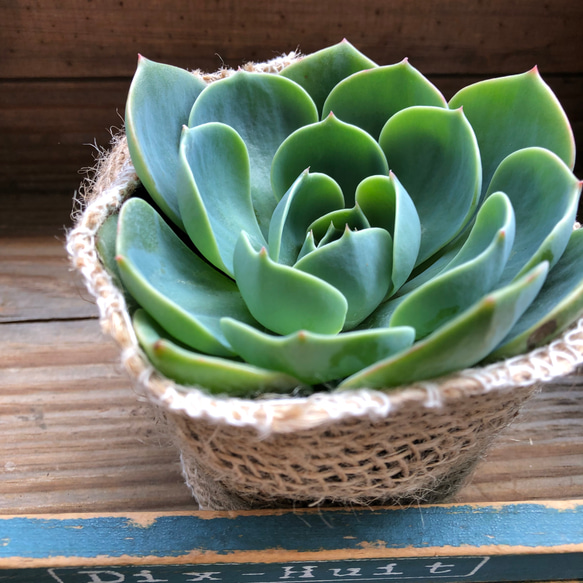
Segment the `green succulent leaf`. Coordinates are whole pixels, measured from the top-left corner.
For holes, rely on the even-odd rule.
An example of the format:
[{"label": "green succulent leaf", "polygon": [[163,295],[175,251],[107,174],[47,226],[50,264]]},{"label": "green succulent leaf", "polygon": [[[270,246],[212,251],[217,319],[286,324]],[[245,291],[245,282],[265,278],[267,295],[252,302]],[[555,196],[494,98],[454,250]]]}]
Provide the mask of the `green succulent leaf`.
[{"label": "green succulent leaf", "polygon": [[548,271],[548,263],[544,262],[516,281],[490,294],[426,338],[394,356],[380,361],[346,379],[339,387],[346,389],[352,389],[364,387],[375,388],[389,388],[439,376],[474,365],[486,357],[508,332],[532,302],[542,287]]},{"label": "green succulent leaf", "polygon": [[564,111],[553,92],[543,80],[536,67],[527,73],[482,81],[466,87],[459,91],[449,102],[451,108],[462,107],[476,134],[480,150],[483,169],[483,191],[487,189],[493,174],[504,158],[513,152],[527,147],[538,146],[554,151],[572,170],[575,159],[575,146],[573,134]]},{"label": "green succulent leaf", "polygon": [[312,231],[308,231],[303,244],[298,255],[297,260],[301,259],[303,257],[309,253],[317,249],[317,246],[315,241],[314,236]]},{"label": "green succulent leaf", "polygon": [[583,272],[583,228],[573,232],[566,248],[559,261],[550,272],[544,285],[537,297],[499,346],[488,358],[488,360],[497,360],[525,353],[546,343],[566,329],[570,324],[583,314],[583,280],[581,276]]},{"label": "green succulent leaf", "polygon": [[308,227],[309,231],[313,232],[314,238],[319,247],[340,238],[347,227],[352,230],[358,230],[367,229],[371,226],[367,218],[358,204],[355,204],[355,206],[347,209],[343,208],[336,211],[332,211],[318,218]]},{"label": "green succulent leaf", "polygon": [[497,193],[488,198],[478,214],[476,222],[467,243],[445,271],[412,292],[397,306],[389,321],[389,326],[400,326],[405,322],[416,329],[416,339],[423,338],[470,307],[493,288],[499,280],[511,250],[514,238],[514,214],[509,199],[502,193]]},{"label": "green succulent leaf", "polygon": [[390,235],[384,229],[372,228],[354,232],[346,228],[342,238],[323,246],[303,257],[294,265],[295,269],[311,274],[329,283],[341,292],[348,302],[348,309],[344,326],[345,330],[352,329],[371,313],[385,297],[391,283],[392,243]]},{"label": "green succulent leaf", "polygon": [[121,285],[121,281],[119,276],[119,272],[116,260],[116,242],[119,214],[112,214],[105,219],[98,231],[96,237],[96,246],[99,256],[107,271],[114,280],[115,285]]},{"label": "green succulent leaf", "polygon": [[182,226],[178,204],[176,189],[176,176],[179,163],[178,158],[179,145],[182,126],[187,123],[192,105],[206,85],[201,79],[183,69],[153,62],[140,56],[137,69],[130,88],[126,105],[125,120],[125,129],[132,162],[142,183],[163,212],[178,226]]},{"label": "green succulent leaf", "polygon": [[138,340],[154,367],[167,377],[185,385],[202,386],[212,394],[226,394],[231,397],[252,397],[262,393],[286,393],[301,385],[300,381],[280,372],[264,369],[248,364],[193,352],[175,341],[143,310],[137,310],[133,317],[133,324]]},{"label": "green succulent leaf", "polygon": [[125,286],[140,305],[172,336],[195,350],[219,356],[228,356],[233,354],[220,328],[220,318],[227,315],[251,324],[255,322],[246,307],[233,281],[210,266],[187,247],[148,203],[139,198],[130,198],[124,205],[120,213],[116,251],[120,276]]},{"label": "green succulent leaf", "polygon": [[332,112],[340,119],[363,129],[377,139],[387,120],[400,110],[417,105],[423,105],[447,108],[447,102],[439,90],[405,59],[401,63],[380,67],[358,72],[338,83],[327,97],[322,110],[322,119]]},{"label": "green succulent leaf", "polygon": [[345,198],[346,206],[353,206],[356,188],[363,179],[372,175],[387,175],[389,170],[383,152],[377,143],[369,134],[357,127],[343,122],[331,114],[324,121],[301,128],[289,136],[281,145],[274,157],[271,172],[273,191],[278,198],[282,197],[303,170],[308,168],[313,172],[320,172],[329,175],[340,185]]},{"label": "green succulent leaf", "polygon": [[289,334],[301,329],[324,334],[335,334],[342,329],[347,311],[347,300],[335,287],[316,277],[288,266],[278,264],[270,259],[265,248],[256,251],[243,231],[235,250],[234,266],[237,285],[251,313],[262,325],[278,334]]},{"label": "green succulent leaf", "polygon": [[362,181],[357,188],[356,195],[356,203],[362,210],[372,227],[378,227],[384,229],[393,237],[393,247],[391,285],[389,289],[388,296],[396,292],[405,282],[410,275],[415,265],[420,246],[421,234],[420,220],[412,200],[395,175],[391,171],[388,177],[382,176],[372,176]]},{"label": "green succulent leaf", "polygon": [[408,327],[350,332],[334,335],[324,335],[301,331],[282,337],[266,334],[235,320],[225,318],[222,322],[224,332],[235,351],[241,355],[245,361],[263,367],[267,365],[271,368],[291,375],[308,384],[326,383],[349,375],[379,360],[409,347],[413,342],[414,330]]},{"label": "green succulent leaf", "polygon": [[344,203],[344,198],[341,190],[337,183],[327,175],[319,173],[309,173],[306,169],[296,180],[278,204],[271,219],[269,233],[269,255],[272,260],[287,265],[293,265],[298,258],[299,253],[306,239],[306,232],[310,224],[319,217],[335,210],[343,209]]},{"label": "green succulent leaf", "polygon": [[543,260],[548,260],[551,267],[558,261],[568,242],[576,215],[578,201],[581,190],[581,184],[564,163],[555,154],[545,149],[534,147],[517,151],[505,158],[494,174],[486,196],[490,196],[491,192],[502,191],[508,195],[514,209],[516,218],[516,233],[514,246],[500,283],[504,284],[521,275]]},{"label": "green succulent leaf", "polygon": [[119,214],[118,213],[108,216],[98,230],[96,236],[95,241],[98,254],[106,270],[110,275],[115,286],[122,291],[128,309],[131,313],[136,309],[137,305],[134,299],[124,286],[121,279],[116,259],[116,247],[117,229]]},{"label": "green succulent leaf", "polygon": [[249,159],[244,142],[234,129],[222,123],[211,122],[192,128],[184,128],[180,148],[179,205],[186,232],[200,252],[214,265],[228,274],[233,275],[232,256],[241,230],[245,230],[256,246],[263,246],[265,242],[257,221],[250,197]]},{"label": "green succulent leaf", "polygon": [[453,110],[424,106],[414,106],[396,113],[384,126],[379,141],[390,167],[414,202],[421,222],[422,234],[417,264],[422,263],[454,238],[470,219],[476,207],[481,187],[481,170],[478,146],[473,130],[461,110]]},{"label": "green succulent leaf", "polygon": [[341,81],[356,72],[378,66],[347,41],[343,40],[339,43],[311,54],[292,64],[282,70],[281,75],[294,81],[306,89],[316,104],[320,113],[324,103],[331,90]]},{"label": "green succulent leaf", "polygon": [[[276,200],[272,194],[270,179],[270,170],[273,157],[281,143],[296,129],[317,122],[318,116],[315,105],[307,93],[295,83],[278,75],[240,71],[231,76],[211,84],[202,92],[193,107],[187,124],[192,127],[215,121],[231,126],[243,139],[250,157],[250,174],[251,196],[260,226],[266,238],[269,230],[269,221],[277,202],[285,192],[287,187]],[[288,187],[307,166],[298,169]]]}]

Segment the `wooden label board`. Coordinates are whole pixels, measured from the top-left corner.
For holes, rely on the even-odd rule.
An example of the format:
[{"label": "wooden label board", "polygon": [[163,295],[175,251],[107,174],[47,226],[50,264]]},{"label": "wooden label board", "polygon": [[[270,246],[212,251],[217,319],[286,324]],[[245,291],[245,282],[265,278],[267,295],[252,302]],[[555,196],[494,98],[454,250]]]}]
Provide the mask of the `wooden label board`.
[{"label": "wooden label board", "polygon": [[244,512],[144,513],[93,515],[0,516],[0,583],[183,583],[195,581],[217,581],[239,583],[425,582],[455,582],[550,581],[583,578],[583,501],[566,502],[442,505],[404,508],[336,509],[308,509]]}]

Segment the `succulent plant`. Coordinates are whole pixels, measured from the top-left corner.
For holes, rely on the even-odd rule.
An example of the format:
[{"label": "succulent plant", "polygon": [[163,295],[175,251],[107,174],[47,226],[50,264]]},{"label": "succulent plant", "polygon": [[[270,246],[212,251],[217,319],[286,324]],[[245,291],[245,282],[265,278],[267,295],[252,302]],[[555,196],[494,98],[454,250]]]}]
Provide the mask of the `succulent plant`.
[{"label": "succulent plant", "polygon": [[278,74],[240,71],[208,84],[199,75],[141,58],[127,100],[126,131],[132,162],[148,195],[131,197],[103,227],[99,239],[100,253],[131,301],[135,332],[155,368],[178,382],[236,396],[303,390],[394,387],[528,351],[555,336],[583,311],[583,233],[573,229],[582,184],[573,175],[575,148],[572,130],[558,101],[535,68],[526,73],[483,81],[463,88],[448,102],[433,84],[405,60],[394,65],[378,66],[346,41],[293,62]]}]

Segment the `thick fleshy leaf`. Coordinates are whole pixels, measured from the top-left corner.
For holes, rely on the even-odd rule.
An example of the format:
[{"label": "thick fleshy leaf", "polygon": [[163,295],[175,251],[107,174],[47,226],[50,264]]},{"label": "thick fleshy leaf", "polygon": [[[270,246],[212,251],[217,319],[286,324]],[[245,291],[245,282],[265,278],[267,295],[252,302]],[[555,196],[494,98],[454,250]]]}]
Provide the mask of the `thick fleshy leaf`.
[{"label": "thick fleshy leaf", "polygon": [[283,337],[268,335],[233,319],[224,319],[222,323],[224,332],[233,348],[245,361],[262,367],[268,365],[274,369],[291,375],[308,384],[323,383],[346,377],[377,361],[407,348],[412,344],[414,337],[414,330],[408,327],[350,332],[334,335],[323,335],[302,331]]},{"label": "thick fleshy leaf", "polygon": [[98,230],[95,241],[99,257],[110,276],[115,286],[123,292],[124,297],[128,311],[132,313],[137,307],[135,300],[123,285],[116,260],[116,247],[117,229],[119,214],[111,214],[103,223]]},{"label": "thick fleshy leaf", "polygon": [[409,64],[408,59],[399,63],[358,72],[340,82],[329,94],[323,107],[322,118],[333,112],[339,119],[362,128],[377,140],[383,127],[390,117],[400,110],[417,105],[423,105],[447,108],[447,102],[439,90],[416,69]]},{"label": "thick fleshy leaf", "polygon": [[306,236],[303,244],[298,255],[297,260],[301,259],[304,256],[313,251],[317,249],[316,243],[314,237],[313,232],[309,231]]},{"label": "thick fleshy leaf", "polygon": [[306,89],[316,104],[320,113],[329,93],[339,82],[355,72],[378,66],[347,41],[343,40],[339,43],[311,54],[282,70],[281,75],[291,79]]},{"label": "thick fleshy leaf", "polygon": [[193,104],[206,85],[200,78],[180,68],[153,62],[141,56],[127,98],[125,117],[125,129],[132,162],[142,183],[162,210],[175,224],[182,226],[176,191],[176,177],[178,166],[179,145],[182,126],[186,124]]},{"label": "thick fleshy leaf", "polygon": [[575,161],[575,146],[573,134],[564,111],[553,92],[543,80],[536,67],[526,73],[482,81],[461,89],[449,102],[451,108],[462,107],[476,134],[480,150],[483,170],[483,190],[487,190],[492,176],[501,161],[514,151],[531,146],[543,147],[554,152],[572,169]]},{"label": "thick fleshy leaf", "polygon": [[364,387],[375,388],[389,388],[439,376],[474,365],[486,357],[507,333],[532,302],[542,287],[548,270],[548,263],[544,262],[517,281],[488,295],[468,310],[437,330],[425,339],[396,355],[380,361],[348,378],[339,387],[351,389]]},{"label": "thick fleshy leaf", "polygon": [[185,126],[181,140],[180,153],[179,189],[178,196],[181,216],[187,233],[199,251],[215,266],[233,276],[233,252],[240,233],[244,229],[257,247],[266,244],[257,221],[250,197],[249,160],[245,144],[235,130],[223,123],[211,122],[190,129]]},{"label": "thick fleshy leaf", "polygon": [[383,152],[375,140],[367,133],[361,129],[341,121],[331,114],[324,121],[301,128],[288,137],[281,145],[274,157],[271,171],[273,190],[277,197],[281,198],[303,170],[309,167],[311,172],[322,172],[332,177],[341,187],[348,207],[354,206],[356,186],[365,178],[375,174],[388,175],[388,166]]},{"label": "thick fleshy leaf", "polygon": [[341,237],[347,227],[352,230],[358,230],[367,229],[371,226],[359,205],[357,203],[354,207],[330,212],[320,217],[310,224],[308,228],[313,234],[315,240],[318,246],[324,245]]},{"label": "thick fleshy leaf", "polygon": [[171,339],[159,325],[143,310],[138,310],[133,316],[133,325],[140,344],[155,368],[167,377],[181,384],[202,387],[213,394],[223,394],[233,397],[252,397],[262,393],[280,393],[289,392],[302,384],[298,380],[280,372],[260,368],[249,364],[201,354],[187,349]]},{"label": "thick fleshy leaf", "polygon": [[[215,121],[231,126],[241,137],[246,145],[250,160],[250,174],[251,196],[258,220],[265,237],[268,235],[269,220],[280,197],[274,198],[271,188],[270,171],[273,156],[280,145],[294,130],[317,121],[318,117],[315,105],[309,96],[301,87],[287,79],[271,74],[240,71],[233,75],[209,85],[196,101],[189,117],[188,125],[192,127]],[[307,164],[296,172],[294,179],[307,167]]]},{"label": "thick fleshy leaf", "polygon": [[495,287],[503,270],[511,250],[515,233],[514,214],[509,200],[502,192],[489,197],[481,208],[468,242],[452,262],[453,266],[412,292],[398,305],[390,319],[389,326],[400,326],[405,322],[415,328],[417,339],[423,338],[467,309]]},{"label": "thick fleshy leaf", "polygon": [[486,196],[500,190],[507,194],[514,208],[516,219],[516,234],[514,246],[507,265],[501,277],[501,284],[507,283],[544,260],[549,261],[551,267],[557,262],[564,250],[570,237],[577,210],[578,201],[581,190],[581,184],[564,163],[554,154],[548,150],[534,147],[517,151],[507,157],[495,172]]},{"label": "thick fleshy leaf", "polygon": [[147,202],[137,198],[131,198],[124,205],[120,213],[116,250],[120,276],[125,286],[140,305],[174,338],[199,351],[220,356],[233,355],[220,329],[220,317],[229,316],[252,324],[255,322],[249,313],[233,281],[210,266],[186,246]]},{"label": "thick fleshy leaf", "polygon": [[341,292],[348,302],[348,308],[344,329],[349,330],[353,328],[371,313],[385,297],[391,283],[392,245],[391,237],[385,229],[371,228],[355,232],[347,228],[341,238],[319,248],[301,259],[294,265],[295,269],[311,274],[329,283]]},{"label": "thick fleshy leaf", "polygon": [[371,226],[386,229],[393,238],[392,281],[388,294],[390,296],[402,286],[411,273],[416,262],[421,240],[421,227],[418,215],[413,202],[404,188],[394,174],[390,172],[389,177],[381,176],[371,176],[359,184],[356,193],[356,204],[360,207],[367,218]]},{"label": "thick fleshy leaf", "polygon": [[243,231],[235,250],[234,260],[235,276],[238,287],[251,313],[262,325],[278,334],[289,334],[302,329],[324,334],[335,334],[341,330],[345,320],[347,309],[347,301],[335,287],[316,277],[293,268],[273,262],[264,247],[259,252],[254,249]]},{"label": "thick fleshy leaf", "polygon": [[306,233],[310,224],[319,217],[335,210],[342,209],[344,205],[343,193],[337,183],[327,175],[318,173],[309,173],[306,169],[296,180],[278,204],[271,219],[269,231],[269,255],[272,260],[287,265],[293,265],[297,259],[306,238]]},{"label": "thick fleshy leaf", "polygon": [[[439,255],[430,265],[424,264],[419,266],[411,279],[401,287],[397,295],[403,296],[418,288],[423,284],[456,267],[466,262],[474,259],[490,245],[498,229],[505,229],[508,215],[504,204],[493,206],[484,204],[480,209],[477,220],[472,222],[472,228],[468,235],[464,232],[440,251]],[[512,224],[507,227],[512,229],[512,240],[515,235],[515,220],[513,217]],[[502,196],[509,200],[503,193],[494,193],[496,197]],[[514,213],[512,208],[512,217]]]},{"label": "thick fleshy leaf", "polygon": [[525,353],[548,342],[559,334],[583,314],[583,228],[573,232],[565,251],[556,265],[550,272],[541,291],[528,309],[496,350],[487,359],[495,360]]},{"label": "thick fleshy leaf", "polygon": [[473,130],[461,110],[453,110],[424,106],[414,106],[396,113],[383,128],[379,141],[390,167],[414,202],[421,222],[422,235],[417,264],[423,262],[454,238],[470,219],[477,204],[481,188],[481,173],[479,151]]}]

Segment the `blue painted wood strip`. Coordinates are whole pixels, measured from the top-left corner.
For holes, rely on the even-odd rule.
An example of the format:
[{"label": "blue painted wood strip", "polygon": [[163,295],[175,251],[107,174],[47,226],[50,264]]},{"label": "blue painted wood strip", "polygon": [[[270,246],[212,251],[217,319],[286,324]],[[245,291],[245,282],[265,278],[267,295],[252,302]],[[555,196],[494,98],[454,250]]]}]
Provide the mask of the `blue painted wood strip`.
[{"label": "blue painted wood strip", "polygon": [[[415,548],[422,554],[423,549],[447,548],[450,555],[454,549],[472,549],[475,554],[489,554],[492,547],[504,546],[525,549],[569,547],[583,549],[583,502],[562,505],[539,504],[459,505],[398,509],[336,510],[228,514],[200,512],[187,515],[155,515],[101,516],[55,518],[15,517],[0,518],[0,566],[12,564],[12,559],[48,559],[52,557],[68,557],[80,559],[128,557],[171,558],[188,557],[189,561],[207,562],[237,560],[237,554],[262,553],[274,548],[280,553],[323,553],[341,550],[348,556],[357,552],[362,556],[378,556],[383,549],[387,556],[406,548],[413,557]],[[151,522],[143,523],[144,517]]]}]

